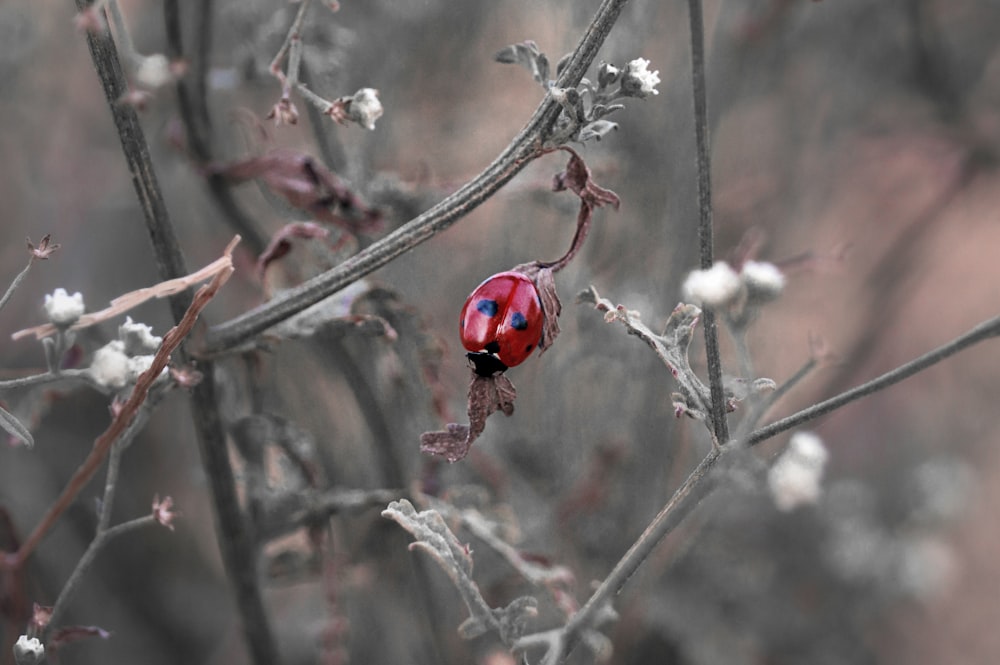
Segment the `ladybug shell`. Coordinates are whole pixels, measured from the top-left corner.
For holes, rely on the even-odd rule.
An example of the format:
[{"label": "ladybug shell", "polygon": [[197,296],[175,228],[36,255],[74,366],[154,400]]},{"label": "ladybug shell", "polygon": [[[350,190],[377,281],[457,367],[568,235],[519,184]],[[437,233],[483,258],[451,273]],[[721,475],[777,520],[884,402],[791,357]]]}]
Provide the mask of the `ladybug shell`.
[{"label": "ladybug shell", "polygon": [[541,340],[544,318],[537,289],[532,281],[521,273],[508,271],[496,274],[481,283],[466,300],[460,315],[460,334],[463,345],[470,352],[469,356],[476,368],[477,373],[487,376],[524,362]]}]

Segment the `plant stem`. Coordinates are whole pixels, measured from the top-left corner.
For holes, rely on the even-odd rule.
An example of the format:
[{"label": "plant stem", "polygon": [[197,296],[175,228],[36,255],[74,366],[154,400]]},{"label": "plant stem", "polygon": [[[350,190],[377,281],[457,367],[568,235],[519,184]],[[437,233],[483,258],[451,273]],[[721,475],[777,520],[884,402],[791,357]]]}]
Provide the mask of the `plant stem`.
[{"label": "plant stem", "polygon": [[891,386],[977,343],[990,338],[1000,336],[1000,317],[995,317],[976,326],[966,333],[927,353],[872,380],[754,431],[746,439],[747,445],[755,445],[780,433],[798,426],[841,407],[851,402]]},{"label": "plant stem", "polygon": [[24,269],[22,269],[14,279],[0,300],[0,310],[4,307],[14,292],[29,272],[34,262],[34,257],[31,257]]},{"label": "plant stem", "polygon": [[[211,134],[211,120],[207,103],[206,83],[212,32],[214,0],[200,0],[196,5],[198,9],[198,25],[195,35],[194,46],[187,58],[192,64],[186,75],[177,81],[177,95],[178,111],[186,133],[186,143],[192,157],[201,165],[213,161]],[[262,253],[267,243],[256,222],[240,207],[224,177],[218,174],[209,174],[206,178],[209,191],[230,227],[243,238],[249,250],[255,255]],[[173,60],[185,57],[183,46],[179,0],[164,0],[164,12],[168,55]]]},{"label": "plant stem", "polygon": [[[710,147],[705,76],[704,33],[701,0],[689,0],[690,35],[696,148],[696,158],[698,210],[699,217],[698,230],[701,269],[708,270],[714,263]],[[725,444],[729,438],[718,335],[715,313],[709,306],[703,310],[703,321],[711,403],[709,414],[715,439],[717,445]]]},{"label": "plant stem", "polygon": [[586,602],[573,616],[565,627],[566,639],[564,645],[564,656],[569,654],[578,639],[580,631],[593,628],[594,619],[606,604],[619,593],[629,579],[649,556],[662,539],[691,511],[710,489],[710,485],[704,483],[710,471],[719,460],[725,449],[714,446],[709,453],[689,475]]},{"label": "plant stem", "polygon": [[[127,92],[128,88],[116,47],[108,32],[94,33],[87,31],[86,35],[87,43],[113,119],[151,241],[160,275],[175,277],[186,274],[182,252],[172,227],[149,154],[149,149],[136,111],[131,105],[119,103],[119,99]],[[190,294],[186,292],[169,297],[175,322],[181,319],[190,301]],[[89,6],[88,0],[75,0],[78,10],[83,11]]]},{"label": "plant stem", "polygon": [[[249,341],[264,330],[338,291],[444,230],[489,198],[531,161],[541,153],[552,126],[563,109],[547,94],[530,120],[498,157],[477,176],[433,207],[339,265],[287,291],[263,305],[229,321],[209,328],[202,354],[208,356],[224,352]],[[576,87],[628,0],[604,0],[561,75],[556,87]]]}]

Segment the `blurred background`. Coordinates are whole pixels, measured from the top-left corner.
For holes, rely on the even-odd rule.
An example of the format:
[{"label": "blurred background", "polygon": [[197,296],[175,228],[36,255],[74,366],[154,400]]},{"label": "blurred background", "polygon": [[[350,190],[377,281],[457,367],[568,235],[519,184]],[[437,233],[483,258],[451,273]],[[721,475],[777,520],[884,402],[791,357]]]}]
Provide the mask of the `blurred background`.
[{"label": "blurred background", "polygon": [[[431,477],[439,493],[496,517],[513,545],[574,572],[573,597],[582,603],[709,447],[700,423],[673,418],[671,376],[645,345],[573,299],[588,284],[658,329],[678,302],[683,278],[698,263],[687,3],[636,0],[628,5],[598,58],[619,65],[643,56],[661,78],[658,96],[627,100],[616,133],[579,149],[599,183],[621,195],[620,211],[600,210],[582,256],[556,279],[564,304],[559,342],[508,373],[519,390],[513,418],[492,417],[472,456],[456,465],[435,467],[419,453],[419,434],[464,418],[467,372],[456,324],[465,297],[485,277],[519,263],[558,258],[572,238],[577,205],[570,194],[549,192],[551,177],[566,165],[561,154],[538,159],[484,206],[365,280],[384,295],[359,304],[389,319],[399,339],[351,337],[284,342],[260,356],[253,377],[239,358],[219,363],[227,424],[253,413],[273,413],[311,434],[326,482],[338,488],[407,488]],[[753,0],[705,3],[717,256],[726,258],[753,239],[757,258],[787,266],[786,292],[754,323],[749,341],[757,374],[783,382],[810,358],[810,336],[821,336],[832,358],[779,403],[769,417],[780,417],[885,372],[998,314],[1000,227],[1000,2],[978,0]],[[765,444],[662,545],[616,600],[621,619],[608,627],[614,663],[985,663],[1000,660],[997,502],[1000,474],[1000,351],[988,341],[897,386],[812,423],[831,455],[820,502],[789,513],[777,511],[763,481],[765,464],[787,441],[787,434]],[[528,120],[544,92],[525,70],[491,59],[502,46],[532,38],[553,62],[572,49],[599,2],[344,2],[337,14],[315,5],[305,19],[304,56],[314,90],[330,99],[372,86],[386,108],[374,131],[326,122],[316,133],[299,98],[300,124],[269,129],[269,143],[247,136],[244,110],[263,119],[281,92],[267,70],[298,7],[275,0],[217,1],[209,83],[214,152],[224,162],[274,147],[326,156],[362,197],[385,210],[388,232],[479,173]],[[83,293],[89,310],[159,279],[128,171],[71,3],[8,1],[0,4],[2,264],[5,284],[24,266],[24,240],[50,233],[63,249],[36,267],[2,312],[0,364],[7,377],[42,371],[42,345],[8,335],[44,321],[42,298],[58,286]],[[114,521],[145,515],[154,494],[173,496],[182,514],[174,532],[151,528],[112,541],[90,572],[66,620],[113,631],[112,639],[75,642],[59,653],[60,662],[245,663],[247,656],[221,560],[186,394],[175,390],[125,456]],[[375,509],[333,519],[336,603],[307,565],[284,576],[267,567],[267,603],[285,662],[424,663],[510,663],[493,636],[463,642],[455,631],[467,611],[442,573],[406,548],[410,538]],[[31,529],[109,422],[109,397],[81,388],[3,395],[7,404],[32,420],[36,448],[0,447],[0,502],[21,537]],[[216,258],[234,233],[192,162],[178,146],[175,89],[156,90],[141,117],[167,205],[191,270]],[[93,535],[100,474],[38,550],[29,569],[29,599],[51,605]],[[476,580],[493,606],[530,592],[543,600],[536,629],[562,624],[561,610],[468,532],[457,531],[474,549]],[[272,291],[325,269],[373,238],[360,236],[334,254],[303,241],[267,275]],[[244,243],[235,276],[205,313],[212,324],[259,304],[266,295]],[[137,48],[146,54],[166,51],[162,3],[130,0],[121,4]],[[282,208],[249,182],[232,190],[264,237],[307,216]],[[165,303],[154,301],[131,314],[161,334],[172,324]],[[91,329],[78,341],[84,356],[116,335],[117,323]],[[187,42],[198,28],[191,3],[181,3]],[[739,373],[730,339],[722,335],[728,373]],[[2,642],[9,645],[24,628],[6,620]],[[308,551],[299,533],[276,552]],[[703,370],[701,339],[693,347],[694,367]],[[572,662],[591,662],[581,647]]]}]

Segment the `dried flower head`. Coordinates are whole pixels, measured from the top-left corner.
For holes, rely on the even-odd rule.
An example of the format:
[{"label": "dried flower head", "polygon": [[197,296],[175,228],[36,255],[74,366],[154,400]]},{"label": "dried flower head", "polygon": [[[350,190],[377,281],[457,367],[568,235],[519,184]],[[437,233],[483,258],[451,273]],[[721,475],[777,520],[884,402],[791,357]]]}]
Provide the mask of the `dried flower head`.
[{"label": "dried flower head", "polygon": [[67,328],[77,321],[84,314],[85,308],[82,294],[78,292],[71,295],[63,288],[56,288],[53,293],[45,296],[44,303],[44,308],[49,321],[54,325],[61,328]]},{"label": "dried flower head", "polygon": [[740,277],[725,261],[719,261],[707,270],[694,270],[687,277],[682,288],[685,300],[701,306],[707,306],[715,308],[723,307],[731,303],[739,294],[742,284]]},{"label": "dried flower head", "polygon": [[62,246],[57,243],[53,244],[50,242],[51,238],[50,234],[46,234],[40,241],[37,247],[31,242],[30,238],[26,239],[28,249],[34,259],[42,260],[46,260],[57,250]]},{"label": "dried flower head", "polygon": [[656,95],[660,93],[655,86],[660,84],[659,71],[648,71],[649,59],[638,58],[627,63],[623,72],[621,83],[622,91],[626,95],[644,98],[650,95]]}]

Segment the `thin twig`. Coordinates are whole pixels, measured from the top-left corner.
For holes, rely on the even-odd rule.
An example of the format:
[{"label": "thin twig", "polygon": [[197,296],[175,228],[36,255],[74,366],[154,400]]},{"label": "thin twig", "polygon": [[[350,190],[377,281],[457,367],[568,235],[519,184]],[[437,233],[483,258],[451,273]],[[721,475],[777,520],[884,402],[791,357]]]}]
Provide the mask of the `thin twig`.
[{"label": "thin twig", "polygon": [[31,256],[26,266],[18,274],[14,279],[0,300],[0,310],[4,307],[14,292],[29,272],[34,262],[34,257]]},{"label": "thin twig", "polygon": [[[659,512],[582,607],[571,618],[563,630],[565,637],[559,641],[563,649],[562,658],[566,657],[578,641],[581,633],[594,627],[595,620],[615,595],[619,593],[629,579],[649,556],[662,539],[679,524],[712,487],[704,482],[724,451],[730,449],[715,446],[689,475]],[[528,635],[521,639],[515,648],[522,650],[538,643],[537,636]]]},{"label": "thin twig", "polygon": [[0,381],[0,391],[43,385],[65,380],[69,382],[79,381],[87,384],[103,393],[108,393],[108,388],[95,380],[88,369],[63,369],[58,372],[51,371],[8,380]]},{"label": "thin twig", "polygon": [[128,428],[113,444],[108,460],[104,492],[101,502],[95,536],[62,589],[53,607],[42,637],[43,642],[54,627],[58,626],[63,614],[79,587],[79,583],[102,547],[114,537],[132,529],[154,522],[153,516],[149,515],[110,528],[110,521],[117,485],[122,453],[143,428],[152,412],[157,398],[165,394],[161,389],[156,396],[151,395],[149,400],[145,402]]},{"label": "thin twig", "polygon": [[[398,229],[334,268],[290,289],[267,303],[229,321],[212,327],[208,333],[202,355],[209,356],[221,353],[244,344],[268,328],[329,296],[446,229],[493,195],[541,152],[545,141],[562,108],[547,94],[530,120],[501,154],[475,178],[434,206]],[[600,8],[563,71],[556,87],[575,87],[586,71],[628,0],[604,0]]]},{"label": "thin twig", "polygon": [[[698,230],[701,269],[706,270],[711,268],[714,262],[712,213],[711,165],[705,72],[704,35],[701,0],[688,0],[689,7],[696,156],[699,219]],[[710,307],[705,307],[702,320],[704,330],[707,365],[711,402],[709,415],[715,436],[720,445],[726,443],[729,437],[718,334],[715,313]]]},{"label": "thin twig", "polygon": [[[183,46],[179,0],[164,0],[164,11],[168,54],[172,60],[186,59],[192,63],[185,76],[177,81],[177,95],[178,112],[186,133],[186,144],[191,156],[200,164],[211,163],[214,158],[211,137],[211,121],[207,101],[207,76],[211,46],[214,0],[202,0],[190,6],[197,8],[197,26],[193,47],[190,53],[185,53]],[[249,251],[256,255],[263,251],[267,243],[256,222],[241,208],[224,177],[216,173],[209,173],[206,178],[209,192],[231,228],[243,238]]]},{"label": "thin twig", "polygon": [[814,371],[821,363],[813,357],[808,360],[788,379],[765,397],[758,399],[750,408],[740,423],[734,438],[741,439],[746,436],[769,411],[771,407]]},{"label": "thin twig", "polygon": [[1000,317],[995,317],[976,326],[966,333],[931,351],[872,380],[754,431],[747,438],[746,445],[754,445],[772,437],[839,408],[851,402],[889,387],[975,344],[987,339],[1000,336]]}]

